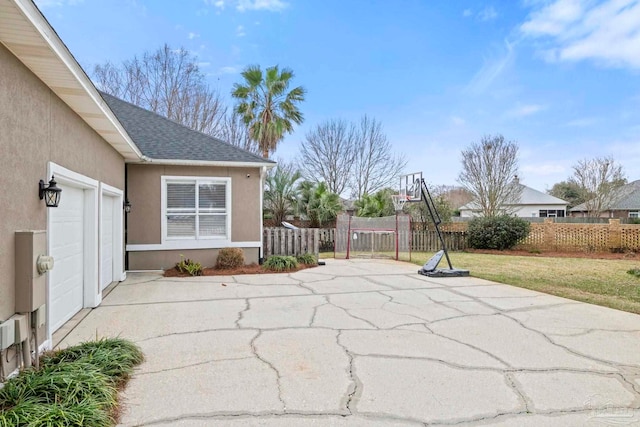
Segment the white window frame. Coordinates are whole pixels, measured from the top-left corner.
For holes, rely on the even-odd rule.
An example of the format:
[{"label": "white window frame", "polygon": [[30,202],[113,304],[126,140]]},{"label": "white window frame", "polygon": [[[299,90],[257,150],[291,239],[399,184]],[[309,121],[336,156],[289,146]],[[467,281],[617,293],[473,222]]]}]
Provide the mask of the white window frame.
[{"label": "white window frame", "polygon": [[[217,240],[220,241],[230,241],[231,233],[231,218],[232,214],[231,203],[231,178],[223,177],[193,176],[161,176],[161,232],[162,234],[161,241],[163,245],[169,242],[197,242]],[[226,236],[216,236],[198,237],[198,231],[196,226],[196,235],[192,237],[167,237],[168,226],[167,221],[167,183],[186,183],[193,182],[195,186],[202,184],[224,184],[226,189],[225,197],[226,211]],[[196,208],[198,203],[196,196]]]},{"label": "white window frame", "polygon": [[629,211],[628,216],[630,218],[640,218],[640,212],[638,211]]}]

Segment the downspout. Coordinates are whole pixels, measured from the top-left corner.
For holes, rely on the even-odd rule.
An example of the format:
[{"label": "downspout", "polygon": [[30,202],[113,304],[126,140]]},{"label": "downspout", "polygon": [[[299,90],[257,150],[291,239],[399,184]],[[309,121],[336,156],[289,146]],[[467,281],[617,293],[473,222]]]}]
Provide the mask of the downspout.
[{"label": "downspout", "polygon": [[264,184],[264,180],[266,176],[267,172],[266,166],[262,166],[261,168],[259,184],[259,192],[260,208],[259,212],[260,218],[260,241],[258,261],[260,265],[263,263],[264,245],[264,211],[263,206]]},{"label": "downspout", "polygon": [[[129,271],[129,253],[126,249],[128,241],[127,237],[128,235],[128,214],[124,211],[124,235],[125,257],[125,271]],[[128,201],[128,163],[125,163],[125,171],[124,175],[125,179],[124,188],[124,197],[125,201]]]}]

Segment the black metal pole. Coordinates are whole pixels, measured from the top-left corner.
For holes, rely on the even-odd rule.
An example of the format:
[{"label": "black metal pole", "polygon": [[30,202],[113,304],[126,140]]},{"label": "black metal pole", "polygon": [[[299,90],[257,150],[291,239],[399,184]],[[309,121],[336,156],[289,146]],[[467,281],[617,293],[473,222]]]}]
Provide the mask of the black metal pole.
[{"label": "black metal pole", "polygon": [[439,228],[439,224],[441,223],[441,219],[436,209],[432,198],[424,179],[421,179],[421,191],[423,200],[424,200],[428,210],[436,229],[436,232],[441,243],[442,249],[444,252],[447,262],[449,266],[449,269],[453,270],[452,264],[450,260],[443,236]]}]

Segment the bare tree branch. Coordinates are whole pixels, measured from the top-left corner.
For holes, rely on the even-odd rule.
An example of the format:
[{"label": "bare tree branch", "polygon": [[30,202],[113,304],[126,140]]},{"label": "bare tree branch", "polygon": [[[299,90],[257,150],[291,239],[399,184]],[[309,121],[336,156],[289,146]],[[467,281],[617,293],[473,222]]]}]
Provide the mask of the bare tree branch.
[{"label": "bare tree branch", "polygon": [[516,142],[506,141],[501,134],[494,137],[486,136],[481,139],[480,143],[474,143],[466,150],[462,150],[462,170],[459,175],[458,180],[463,186],[467,190],[473,195],[473,199],[483,216],[494,216],[511,212],[521,196],[522,188],[517,179],[518,167],[518,147]]},{"label": "bare tree branch", "polygon": [[112,95],[159,114],[193,129],[215,136],[220,136],[226,110],[219,93],[208,86],[204,75],[199,69],[195,58],[184,49],[173,50],[167,44],[153,52],[145,52],[141,58],[137,56],[118,65],[109,62],[94,67],[93,79],[98,88]]},{"label": "bare tree branch", "polygon": [[573,175],[568,181],[574,184],[578,187],[581,198],[586,201],[584,202],[585,208],[589,217],[599,217],[602,213],[610,208],[610,206],[617,194],[618,189],[626,183],[622,165],[616,163],[612,157],[599,157],[597,158],[580,160],[577,164],[573,166]]},{"label": "bare tree branch", "polygon": [[262,153],[257,142],[251,139],[247,128],[243,121],[243,117],[231,109],[225,116],[218,137],[223,140],[233,145],[258,155],[262,155]]},{"label": "bare tree branch", "polygon": [[406,158],[402,155],[393,155],[391,144],[384,133],[381,123],[365,115],[360,121],[356,139],[350,184],[352,198],[360,199],[363,194],[372,194],[388,186],[393,186],[407,164]]},{"label": "bare tree branch", "polygon": [[330,192],[342,194],[346,189],[350,179],[350,170],[352,166],[357,135],[355,126],[339,119],[334,119],[323,122],[307,133],[304,141],[301,145],[299,165],[306,180],[317,182],[325,181]]}]

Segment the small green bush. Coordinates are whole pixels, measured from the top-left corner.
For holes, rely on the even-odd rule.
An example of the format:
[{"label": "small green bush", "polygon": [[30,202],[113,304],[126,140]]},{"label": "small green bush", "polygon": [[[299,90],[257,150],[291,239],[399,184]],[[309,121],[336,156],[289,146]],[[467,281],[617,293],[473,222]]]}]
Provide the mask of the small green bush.
[{"label": "small green bush", "polygon": [[87,399],[74,404],[53,402],[54,403],[43,403],[35,401],[22,401],[12,408],[5,411],[0,411],[0,427],[31,426],[48,426],[52,427],[75,426],[86,426],[99,427],[115,425],[115,421],[112,417],[110,413],[102,409],[96,401],[92,399]]},{"label": "small green bush", "polygon": [[31,368],[24,370],[15,377],[8,380],[0,391],[0,427],[19,426],[90,426],[103,427],[115,425],[117,412],[117,389],[124,385],[136,365],[142,362],[143,354],[135,344],[127,340],[116,338],[83,343],[63,350],[43,354],[40,369]]},{"label": "small green bush", "polygon": [[640,268],[635,268],[627,271],[627,273],[633,276],[638,277],[640,278]]},{"label": "small green bush", "polygon": [[41,361],[42,366],[50,366],[68,362],[80,362],[90,364],[94,366],[101,372],[111,378],[117,385],[127,380],[133,372],[135,366],[139,365],[145,359],[139,347],[130,341],[119,338],[106,338],[101,340],[85,342],[78,345],[57,351],[43,354]]},{"label": "small green bush", "polygon": [[307,253],[299,255],[296,258],[298,263],[301,264],[308,265],[312,265],[317,264],[317,260],[314,255]]},{"label": "small green bush", "polygon": [[243,250],[239,248],[223,248],[219,251],[216,265],[216,269],[231,269],[243,266],[245,262]]},{"label": "small green bush", "polygon": [[79,362],[56,364],[44,366],[40,369],[27,369],[23,371],[16,377],[6,382],[4,387],[0,391],[0,408],[4,409],[16,406],[23,402],[46,404],[59,403],[63,405],[75,405],[86,400],[92,400],[97,403],[100,408],[108,411],[114,408],[117,403],[116,395],[117,391],[111,379],[100,371],[93,365]]},{"label": "small green bush", "polygon": [[186,259],[181,254],[181,260],[177,263],[175,267],[179,272],[183,273],[187,273],[192,276],[201,276],[203,272],[203,268],[201,264],[187,258]]},{"label": "small green bush", "polygon": [[263,266],[266,269],[274,271],[286,271],[294,269],[298,267],[298,263],[295,257],[291,256],[285,256],[275,255],[268,258],[265,262]]},{"label": "small green bush", "polygon": [[471,248],[480,249],[494,249],[501,250],[512,249],[522,239],[528,236],[530,229],[530,224],[523,219],[506,215],[492,217],[481,217],[472,219],[469,223],[468,228],[468,243]]}]

